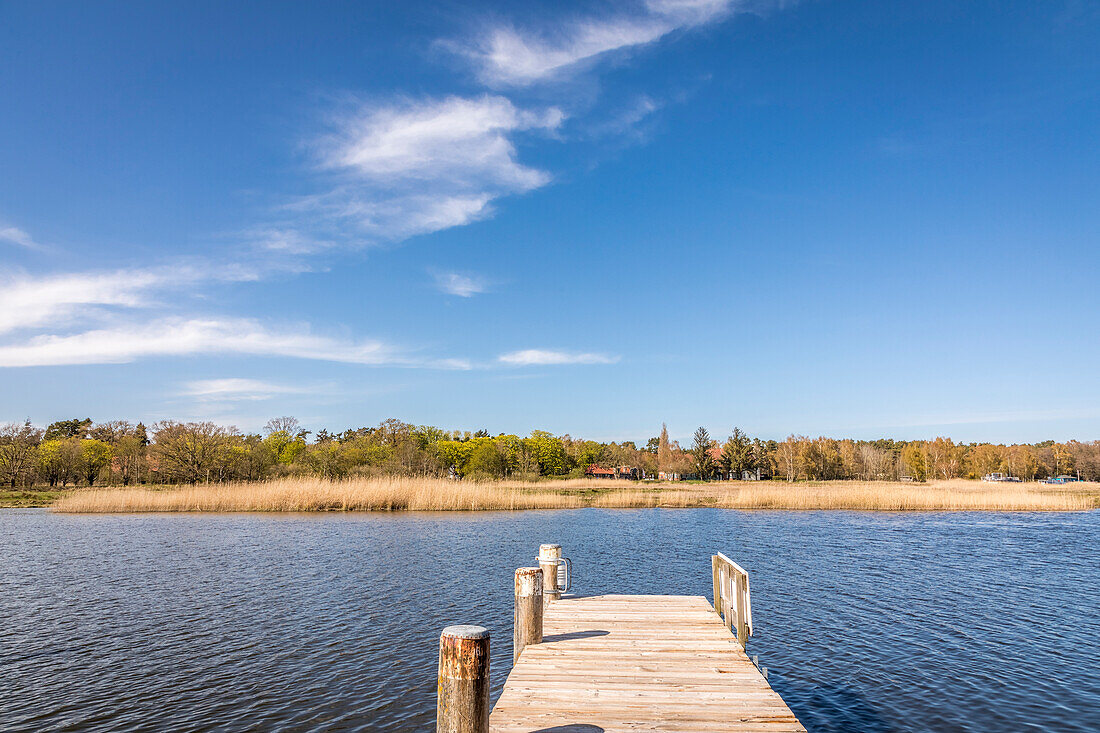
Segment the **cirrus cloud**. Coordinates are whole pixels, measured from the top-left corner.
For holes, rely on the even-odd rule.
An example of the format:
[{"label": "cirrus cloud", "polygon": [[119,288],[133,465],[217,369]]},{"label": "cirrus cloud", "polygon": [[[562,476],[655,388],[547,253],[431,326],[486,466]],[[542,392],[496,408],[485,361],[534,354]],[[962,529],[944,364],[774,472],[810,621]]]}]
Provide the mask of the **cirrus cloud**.
[{"label": "cirrus cloud", "polygon": [[105,328],[66,335],[39,335],[24,342],[0,345],[0,367],[27,367],[65,365],[127,363],[142,358],[173,356],[220,355],[286,357],[376,366],[427,367],[454,369],[470,368],[468,363],[458,359],[422,359],[406,354],[383,342],[372,340],[349,341],[313,334],[307,329],[271,329],[252,319],[240,318],[168,318],[144,323]]},{"label": "cirrus cloud", "polygon": [[739,4],[734,0],[649,0],[633,13],[621,12],[607,16],[576,17],[555,27],[536,30],[519,30],[509,25],[499,25],[471,43],[445,42],[445,46],[470,59],[477,68],[478,78],[485,84],[495,87],[518,87],[562,78],[589,66],[602,56],[652,43],[679,29],[706,24],[724,17]]},{"label": "cirrus cloud", "polygon": [[33,239],[29,233],[16,227],[8,227],[0,227],[0,241],[8,242],[27,249],[36,250],[45,248]]},{"label": "cirrus cloud", "polygon": [[502,354],[497,358],[500,363],[515,366],[550,365],[595,364],[613,364],[621,360],[619,356],[596,353],[573,352],[547,349],[526,349]]},{"label": "cirrus cloud", "polygon": [[486,292],[487,286],[485,280],[481,277],[453,272],[439,272],[434,275],[437,288],[444,293],[466,298]]},{"label": "cirrus cloud", "polygon": [[222,378],[190,381],[181,395],[196,398],[202,401],[257,401],[269,399],[278,395],[307,394],[314,392],[314,388],[306,386],[281,384],[246,378]]},{"label": "cirrus cloud", "polygon": [[[339,238],[355,244],[388,242],[468,224],[491,215],[494,200],[540,188],[551,181],[550,173],[520,163],[516,146],[517,136],[529,132],[550,134],[562,124],[565,115],[556,107],[539,110],[520,109],[503,96],[487,94],[473,97],[458,96],[357,105],[352,113],[335,118],[332,132],[317,142],[320,170],[332,177],[326,190],[300,198],[282,208],[301,217],[295,225],[316,228],[343,227]],[[272,238],[275,247],[287,247],[287,236]],[[298,234],[289,244],[296,245],[302,237]]]}]

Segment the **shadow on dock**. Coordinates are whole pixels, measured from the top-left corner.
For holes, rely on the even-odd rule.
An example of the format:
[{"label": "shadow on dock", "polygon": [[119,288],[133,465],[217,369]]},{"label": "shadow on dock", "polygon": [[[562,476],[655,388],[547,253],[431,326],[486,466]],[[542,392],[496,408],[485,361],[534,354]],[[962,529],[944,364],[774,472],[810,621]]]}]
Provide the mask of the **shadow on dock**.
[{"label": "shadow on dock", "polygon": [[[580,639],[591,638],[609,635],[611,633],[606,630],[586,630],[582,631],[559,634],[547,635],[543,637],[543,642],[553,642]],[[546,729],[549,730],[556,730],[554,729]]]}]

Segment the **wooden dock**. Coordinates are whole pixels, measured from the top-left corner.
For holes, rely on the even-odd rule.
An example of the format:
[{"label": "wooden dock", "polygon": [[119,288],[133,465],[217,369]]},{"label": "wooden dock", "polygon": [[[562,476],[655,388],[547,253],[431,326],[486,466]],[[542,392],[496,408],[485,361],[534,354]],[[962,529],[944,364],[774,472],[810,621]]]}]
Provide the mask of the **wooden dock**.
[{"label": "wooden dock", "polygon": [[492,733],[586,733],[653,730],[716,733],[720,731],[802,731],[806,730],[754,665],[708,601],[700,596],[641,596],[607,595],[558,600],[545,609],[543,643],[524,648],[489,719]]},{"label": "wooden dock", "polygon": [[[721,731],[770,732],[806,731],[747,655],[742,643],[752,631],[747,572],[720,554],[712,558],[715,596],[714,605],[702,596],[626,595],[563,596],[540,607],[541,613],[520,623],[523,614],[532,614],[520,581],[522,569],[517,575],[517,640],[541,620],[542,642],[518,646],[518,655],[503,691],[487,720],[475,724],[481,713],[471,714],[469,726],[439,726],[439,731],[489,731],[493,733],[623,733],[641,731],[716,733]],[[487,681],[469,694],[487,702]]]}]

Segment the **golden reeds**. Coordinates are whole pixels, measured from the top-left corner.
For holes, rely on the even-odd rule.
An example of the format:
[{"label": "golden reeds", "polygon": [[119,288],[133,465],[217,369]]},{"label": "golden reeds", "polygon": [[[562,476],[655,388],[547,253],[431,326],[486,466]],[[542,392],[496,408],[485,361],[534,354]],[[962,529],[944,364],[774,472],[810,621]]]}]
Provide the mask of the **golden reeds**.
[{"label": "golden reeds", "polygon": [[216,484],[163,488],[115,488],[80,490],[64,496],[52,506],[59,512],[393,511],[451,511],[577,508],[702,507],[805,510],[828,509],[903,511],[913,510],[1078,511],[1096,507],[1100,484],[1076,484],[1069,487],[1049,487],[1039,484],[986,484],[962,480],[931,482],[927,484],[843,481],[803,483],[761,482],[730,482],[699,485],[681,484],[628,484],[612,480],[515,481],[479,482],[417,477],[394,477],[333,481],[314,478],[290,478],[263,482]]}]

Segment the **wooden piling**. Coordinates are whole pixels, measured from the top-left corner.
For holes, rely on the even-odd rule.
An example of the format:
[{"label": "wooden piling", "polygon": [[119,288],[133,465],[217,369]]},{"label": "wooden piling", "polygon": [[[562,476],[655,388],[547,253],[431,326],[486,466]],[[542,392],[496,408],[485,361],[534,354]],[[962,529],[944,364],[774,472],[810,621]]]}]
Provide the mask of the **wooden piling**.
[{"label": "wooden piling", "polygon": [[514,579],[515,601],[514,610],[513,663],[518,659],[522,650],[528,645],[541,643],[543,634],[543,571],[538,567],[525,567],[516,570]]},{"label": "wooden piling", "polygon": [[437,686],[437,733],[487,733],[489,713],[489,667],[490,633],[485,627],[467,625],[446,627],[441,634]]},{"label": "wooden piling", "polygon": [[544,604],[548,606],[550,602],[561,598],[558,582],[558,568],[562,555],[562,549],[560,544],[541,544],[539,550],[539,565],[543,573],[543,592]]}]

